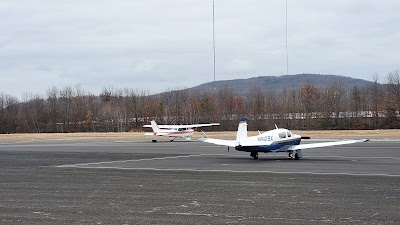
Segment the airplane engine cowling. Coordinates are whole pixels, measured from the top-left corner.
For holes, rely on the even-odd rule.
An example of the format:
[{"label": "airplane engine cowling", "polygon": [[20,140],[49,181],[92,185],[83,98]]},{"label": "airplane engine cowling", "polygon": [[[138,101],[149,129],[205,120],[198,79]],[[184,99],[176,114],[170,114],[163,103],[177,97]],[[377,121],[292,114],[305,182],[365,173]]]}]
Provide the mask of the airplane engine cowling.
[{"label": "airplane engine cowling", "polygon": [[235,149],[238,150],[243,147],[240,145],[236,146],[235,145]]}]

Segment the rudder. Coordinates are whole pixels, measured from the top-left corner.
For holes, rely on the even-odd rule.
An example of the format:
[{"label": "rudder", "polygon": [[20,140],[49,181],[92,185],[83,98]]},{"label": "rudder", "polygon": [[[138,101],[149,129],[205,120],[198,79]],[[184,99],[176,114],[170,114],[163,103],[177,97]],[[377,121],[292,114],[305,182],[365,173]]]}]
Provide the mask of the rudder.
[{"label": "rudder", "polygon": [[241,118],[239,123],[238,128],[236,140],[236,141],[240,146],[240,143],[246,140],[248,136],[247,131],[247,123],[246,118]]},{"label": "rudder", "polygon": [[151,127],[152,125],[153,132],[158,133],[156,132],[160,132],[160,129],[157,124],[153,119],[151,122]]}]

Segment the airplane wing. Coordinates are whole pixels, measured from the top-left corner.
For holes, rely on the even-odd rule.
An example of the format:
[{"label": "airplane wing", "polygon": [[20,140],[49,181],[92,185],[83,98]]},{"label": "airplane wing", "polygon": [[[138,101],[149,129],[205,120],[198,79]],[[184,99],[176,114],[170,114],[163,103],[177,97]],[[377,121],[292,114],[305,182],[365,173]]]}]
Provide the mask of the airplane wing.
[{"label": "airplane wing", "polygon": [[192,128],[201,127],[214,126],[218,126],[221,124],[219,123],[211,123],[209,124],[201,124],[185,125],[180,125],[181,128]]},{"label": "airplane wing", "polygon": [[218,145],[229,146],[229,147],[233,147],[237,146],[237,142],[233,140],[224,140],[220,139],[206,138],[199,138],[198,141],[210,143]]},{"label": "airplane wing", "polygon": [[313,148],[324,147],[340,145],[352,144],[356,143],[360,143],[365,142],[370,140],[366,139],[360,139],[358,140],[354,140],[340,141],[330,142],[316,143],[306,144],[294,145],[288,148],[287,150],[299,150]]},{"label": "airplane wing", "polygon": [[169,133],[165,132],[161,133],[160,132],[156,133],[146,133],[143,135],[150,136],[168,136]]},{"label": "airplane wing", "polygon": [[[168,129],[177,128],[181,128],[181,126],[177,125],[157,125],[158,128],[163,129]],[[152,125],[143,125],[144,128],[152,128]]]},{"label": "airplane wing", "polygon": [[[183,128],[193,128],[200,127],[213,126],[217,126],[221,124],[217,123],[211,123],[209,124],[200,124],[184,125],[157,125],[159,128],[164,129]],[[143,125],[143,127],[151,128],[153,126],[149,125]]]}]

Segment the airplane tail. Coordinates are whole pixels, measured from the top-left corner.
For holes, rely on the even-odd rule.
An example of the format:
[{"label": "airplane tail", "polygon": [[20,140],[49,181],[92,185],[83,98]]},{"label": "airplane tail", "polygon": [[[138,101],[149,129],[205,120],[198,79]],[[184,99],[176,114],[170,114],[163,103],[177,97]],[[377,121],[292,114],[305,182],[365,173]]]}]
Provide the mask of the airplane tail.
[{"label": "airplane tail", "polygon": [[161,131],[157,124],[153,119],[151,122],[151,126],[154,133],[157,133]]},{"label": "airplane tail", "polygon": [[240,146],[240,143],[246,140],[248,136],[247,133],[247,125],[246,118],[241,118],[239,124],[237,134],[236,141]]}]

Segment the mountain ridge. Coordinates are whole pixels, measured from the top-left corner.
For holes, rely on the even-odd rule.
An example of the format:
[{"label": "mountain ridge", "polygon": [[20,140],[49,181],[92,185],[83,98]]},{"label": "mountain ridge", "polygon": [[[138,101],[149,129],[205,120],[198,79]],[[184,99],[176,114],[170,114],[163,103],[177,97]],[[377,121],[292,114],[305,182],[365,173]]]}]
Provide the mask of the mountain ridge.
[{"label": "mountain ridge", "polygon": [[204,83],[187,89],[194,91],[203,91],[210,90],[222,87],[229,87],[238,90],[243,93],[247,92],[256,87],[266,90],[281,91],[285,89],[295,89],[305,84],[311,84],[318,88],[322,88],[328,85],[337,83],[344,87],[351,88],[356,87],[363,87],[367,85],[371,85],[375,82],[364,80],[362,79],[339,75],[310,74],[309,74],[306,73],[302,74],[287,75],[277,76],[262,76],[240,79],[225,80],[215,81]]}]

